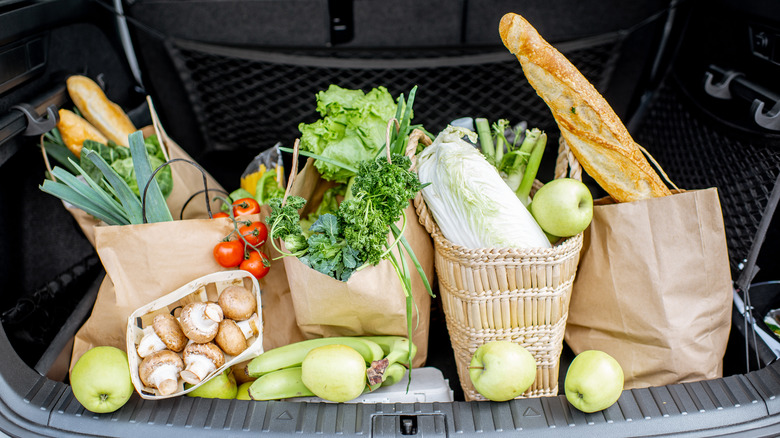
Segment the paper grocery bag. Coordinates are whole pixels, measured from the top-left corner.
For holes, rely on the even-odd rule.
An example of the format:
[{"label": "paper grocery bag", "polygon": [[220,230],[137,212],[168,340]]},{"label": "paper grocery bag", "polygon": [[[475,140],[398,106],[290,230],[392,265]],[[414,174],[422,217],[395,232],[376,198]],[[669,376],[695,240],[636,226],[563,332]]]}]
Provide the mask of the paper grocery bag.
[{"label": "paper grocery bag", "polygon": [[595,206],[592,223],[586,232],[577,276],[574,282],[565,339],[575,354],[591,349],[602,350],[613,356],[624,369],[626,389],[655,386],[721,377],[723,359],[731,325],[732,285],[723,220],[717,189],[710,189],[683,192],[660,198],[617,204],[604,200]]},{"label": "paper grocery bag", "polygon": [[[354,273],[347,282],[339,281],[306,266],[295,257],[285,257],[284,262],[298,326],[307,338],[339,336],[372,335],[392,335],[407,336],[406,299],[399,280],[390,262],[386,260]],[[418,349],[412,365],[418,367],[423,365],[427,357],[430,310],[430,297],[411,260],[406,256],[410,272],[413,295],[412,323],[413,329],[412,340]],[[433,280],[433,246],[430,236],[418,222],[416,211],[411,204],[405,211],[407,218],[404,234],[431,284]],[[289,194],[305,198],[307,203],[302,212],[302,218],[319,205],[324,191],[333,185],[322,179],[313,165],[313,160],[309,159],[304,167],[295,178]]]},{"label": "paper grocery bag", "polygon": [[[125,226],[99,226],[94,228],[96,249],[107,274],[99,290],[91,315],[75,336],[71,365],[90,348],[101,345],[110,345],[124,349],[127,318],[137,309],[175,290],[193,280],[214,272],[226,270],[214,261],[213,247],[234,228],[228,219],[195,219]],[[262,301],[263,345],[266,350],[304,339],[296,324],[284,263],[272,260],[270,272],[259,281]],[[278,255],[270,244],[266,244],[263,251],[272,259]],[[265,205],[261,214],[246,218],[264,220],[270,209]]]}]

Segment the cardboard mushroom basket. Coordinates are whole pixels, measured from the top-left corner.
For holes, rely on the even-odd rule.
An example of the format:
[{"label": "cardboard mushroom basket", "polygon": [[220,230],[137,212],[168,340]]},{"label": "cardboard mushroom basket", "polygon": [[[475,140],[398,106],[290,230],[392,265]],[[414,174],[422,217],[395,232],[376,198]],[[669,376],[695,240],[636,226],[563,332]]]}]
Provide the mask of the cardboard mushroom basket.
[{"label": "cardboard mushroom basket", "polygon": [[162,399],[186,394],[234,364],[245,361],[262,353],[262,320],[260,288],[258,282],[249,272],[233,270],[209,274],[192,281],[172,292],[138,309],[129,316],[126,339],[132,382],[143,399]]}]

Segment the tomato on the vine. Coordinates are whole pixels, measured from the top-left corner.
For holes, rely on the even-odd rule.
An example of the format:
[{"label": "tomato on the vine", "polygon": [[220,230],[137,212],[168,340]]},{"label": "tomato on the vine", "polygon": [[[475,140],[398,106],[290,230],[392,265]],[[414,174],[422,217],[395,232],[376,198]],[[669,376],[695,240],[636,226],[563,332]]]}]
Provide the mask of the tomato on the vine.
[{"label": "tomato on the vine", "polygon": [[256,247],[263,244],[266,240],[268,235],[268,230],[266,224],[260,221],[255,221],[245,225],[244,225],[239,228],[239,232],[249,244]]},{"label": "tomato on the vine", "polygon": [[236,217],[244,215],[260,213],[261,209],[258,201],[251,197],[247,197],[236,200],[232,204],[233,213],[234,217]]},{"label": "tomato on the vine", "polygon": [[260,279],[266,275],[270,269],[270,261],[264,253],[256,250],[250,250],[247,257],[240,263],[239,269],[247,271],[255,277],[255,278]]},{"label": "tomato on the vine", "polygon": [[217,212],[212,215],[212,218],[227,218],[231,216],[226,212]]},{"label": "tomato on the vine", "polygon": [[244,260],[244,246],[242,241],[238,240],[232,240],[230,241],[221,241],[215,246],[213,251],[214,257],[218,264],[224,267],[235,267],[240,265]]}]

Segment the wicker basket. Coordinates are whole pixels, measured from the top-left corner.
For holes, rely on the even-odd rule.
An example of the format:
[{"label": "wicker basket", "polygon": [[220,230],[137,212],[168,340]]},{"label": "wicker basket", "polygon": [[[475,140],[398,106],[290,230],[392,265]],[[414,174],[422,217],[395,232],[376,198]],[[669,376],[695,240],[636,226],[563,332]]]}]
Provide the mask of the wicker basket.
[{"label": "wicker basket", "polygon": [[[519,398],[557,395],[560,358],[571,293],[583,240],[582,234],[567,238],[548,249],[487,248],[474,250],[453,244],[441,234],[421,195],[414,199],[420,222],[432,236],[435,249],[435,265],[446,322],[455,356],[458,373],[466,400],[486,400],[473,387],[467,368],[477,347],[489,341],[506,340],[518,343],[533,353],[537,363],[537,374],[534,384]],[[581,168],[565,142],[560,142],[555,178],[569,177],[581,180]],[[534,192],[543,184],[537,180],[534,185]]]}]

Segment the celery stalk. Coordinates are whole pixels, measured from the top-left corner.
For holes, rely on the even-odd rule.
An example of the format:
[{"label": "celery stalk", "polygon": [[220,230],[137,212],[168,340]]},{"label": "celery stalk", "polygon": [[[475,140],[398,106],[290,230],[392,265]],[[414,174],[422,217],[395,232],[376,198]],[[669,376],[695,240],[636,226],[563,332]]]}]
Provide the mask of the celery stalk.
[{"label": "celery stalk", "polygon": [[545,133],[541,132],[532,151],[522,180],[516,192],[517,196],[526,207],[530,204],[530,191],[537,174],[547,142],[547,137]]},{"label": "celery stalk", "polygon": [[496,159],[496,149],[491,134],[490,124],[486,118],[476,118],[475,123],[481,148],[483,154],[491,164],[497,164]]}]

